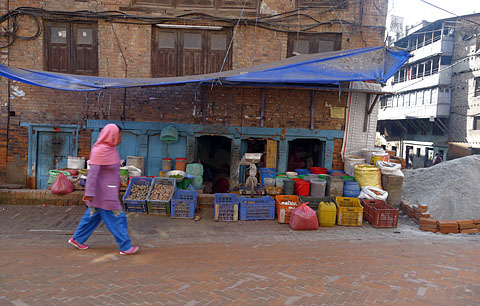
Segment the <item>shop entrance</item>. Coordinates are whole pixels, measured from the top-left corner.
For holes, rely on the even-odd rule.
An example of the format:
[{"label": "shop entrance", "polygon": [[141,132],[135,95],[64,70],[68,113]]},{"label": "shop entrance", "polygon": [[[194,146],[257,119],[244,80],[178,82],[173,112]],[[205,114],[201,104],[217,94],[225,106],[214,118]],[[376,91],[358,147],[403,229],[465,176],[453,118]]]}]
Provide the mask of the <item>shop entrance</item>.
[{"label": "shop entrance", "polygon": [[324,160],[325,142],[318,139],[296,139],[289,142],[288,162],[287,171],[295,171],[295,169],[307,169],[311,167],[324,167]]},{"label": "shop entrance", "polygon": [[202,136],[197,138],[197,158],[204,167],[204,193],[225,193],[229,191],[231,156],[231,139],[221,136]]}]

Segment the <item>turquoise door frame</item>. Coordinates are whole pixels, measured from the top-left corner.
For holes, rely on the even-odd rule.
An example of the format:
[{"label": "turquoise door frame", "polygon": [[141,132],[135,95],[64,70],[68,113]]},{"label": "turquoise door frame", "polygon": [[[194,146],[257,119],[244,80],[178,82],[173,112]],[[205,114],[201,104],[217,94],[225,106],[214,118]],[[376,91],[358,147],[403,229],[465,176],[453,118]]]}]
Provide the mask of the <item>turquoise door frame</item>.
[{"label": "turquoise door frame", "polygon": [[[48,165],[39,164],[42,153],[39,149],[42,150],[41,138],[48,140],[49,136],[43,137],[39,137],[40,134],[47,135],[50,133],[57,133],[63,138],[68,139],[68,143],[64,148],[62,145],[62,151],[66,150],[69,152],[60,152],[61,156],[55,163],[55,167],[66,167],[66,161],[63,155],[69,154],[66,156],[77,156],[78,150],[78,135],[80,127],[79,125],[61,125],[45,124],[25,123],[21,123],[21,127],[28,127],[28,148],[27,171],[27,177],[35,179],[36,184],[35,188],[46,188],[46,183],[44,184],[46,174],[44,173],[39,177],[40,181],[37,180],[38,170],[42,169]],[[49,159],[45,155],[45,160]]]}]

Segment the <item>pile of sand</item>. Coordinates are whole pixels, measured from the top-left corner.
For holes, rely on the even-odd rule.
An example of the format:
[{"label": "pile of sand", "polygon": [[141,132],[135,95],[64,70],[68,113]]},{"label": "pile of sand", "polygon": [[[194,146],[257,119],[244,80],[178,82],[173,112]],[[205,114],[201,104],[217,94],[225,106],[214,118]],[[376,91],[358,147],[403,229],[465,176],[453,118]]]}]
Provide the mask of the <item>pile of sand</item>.
[{"label": "pile of sand", "polygon": [[431,167],[405,171],[404,183],[402,189],[402,199],[409,204],[427,204],[432,218],[443,220],[466,219],[480,218],[480,156],[474,155],[440,163]]}]

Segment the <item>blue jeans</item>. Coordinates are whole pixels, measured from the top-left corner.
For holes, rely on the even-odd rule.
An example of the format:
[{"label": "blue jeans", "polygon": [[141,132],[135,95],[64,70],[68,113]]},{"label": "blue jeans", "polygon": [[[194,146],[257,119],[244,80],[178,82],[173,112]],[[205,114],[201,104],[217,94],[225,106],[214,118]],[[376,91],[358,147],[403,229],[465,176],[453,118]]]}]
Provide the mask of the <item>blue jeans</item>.
[{"label": "blue jeans", "polygon": [[120,210],[114,210],[114,211],[91,207],[89,207],[83,216],[73,237],[76,241],[82,244],[86,242],[102,220],[113,235],[121,251],[125,251],[131,248],[131,242],[127,230],[127,219],[125,213]]}]

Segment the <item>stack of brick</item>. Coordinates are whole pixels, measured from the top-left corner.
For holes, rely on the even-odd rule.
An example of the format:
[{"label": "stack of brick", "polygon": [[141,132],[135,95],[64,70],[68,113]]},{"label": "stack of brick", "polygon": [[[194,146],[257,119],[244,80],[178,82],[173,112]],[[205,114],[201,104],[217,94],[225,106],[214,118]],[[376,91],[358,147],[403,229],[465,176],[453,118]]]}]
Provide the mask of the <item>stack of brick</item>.
[{"label": "stack of brick", "polygon": [[382,185],[384,190],[388,192],[388,194],[387,203],[392,206],[398,208],[401,206],[401,194],[403,182],[403,176],[394,175],[388,174],[382,174]]},{"label": "stack of brick", "polygon": [[438,221],[438,225],[440,233],[444,234],[448,234],[450,233],[455,234],[460,232],[459,230],[459,226],[457,222],[458,221],[440,220]]},{"label": "stack of brick", "polygon": [[468,233],[470,234],[477,233],[480,231],[476,228],[475,221],[473,220],[457,220],[458,226],[461,233]]},{"label": "stack of brick", "polygon": [[438,220],[427,218],[420,218],[419,221],[420,226],[420,230],[432,232],[436,233],[437,231],[438,233]]},{"label": "stack of brick", "polygon": [[417,205],[410,205],[406,204],[403,202],[401,202],[400,209],[406,214],[415,222],[419,225],[419,220],[422,218],[430,218],[430,214],[428,211],[428,205],[419,204]]}]

